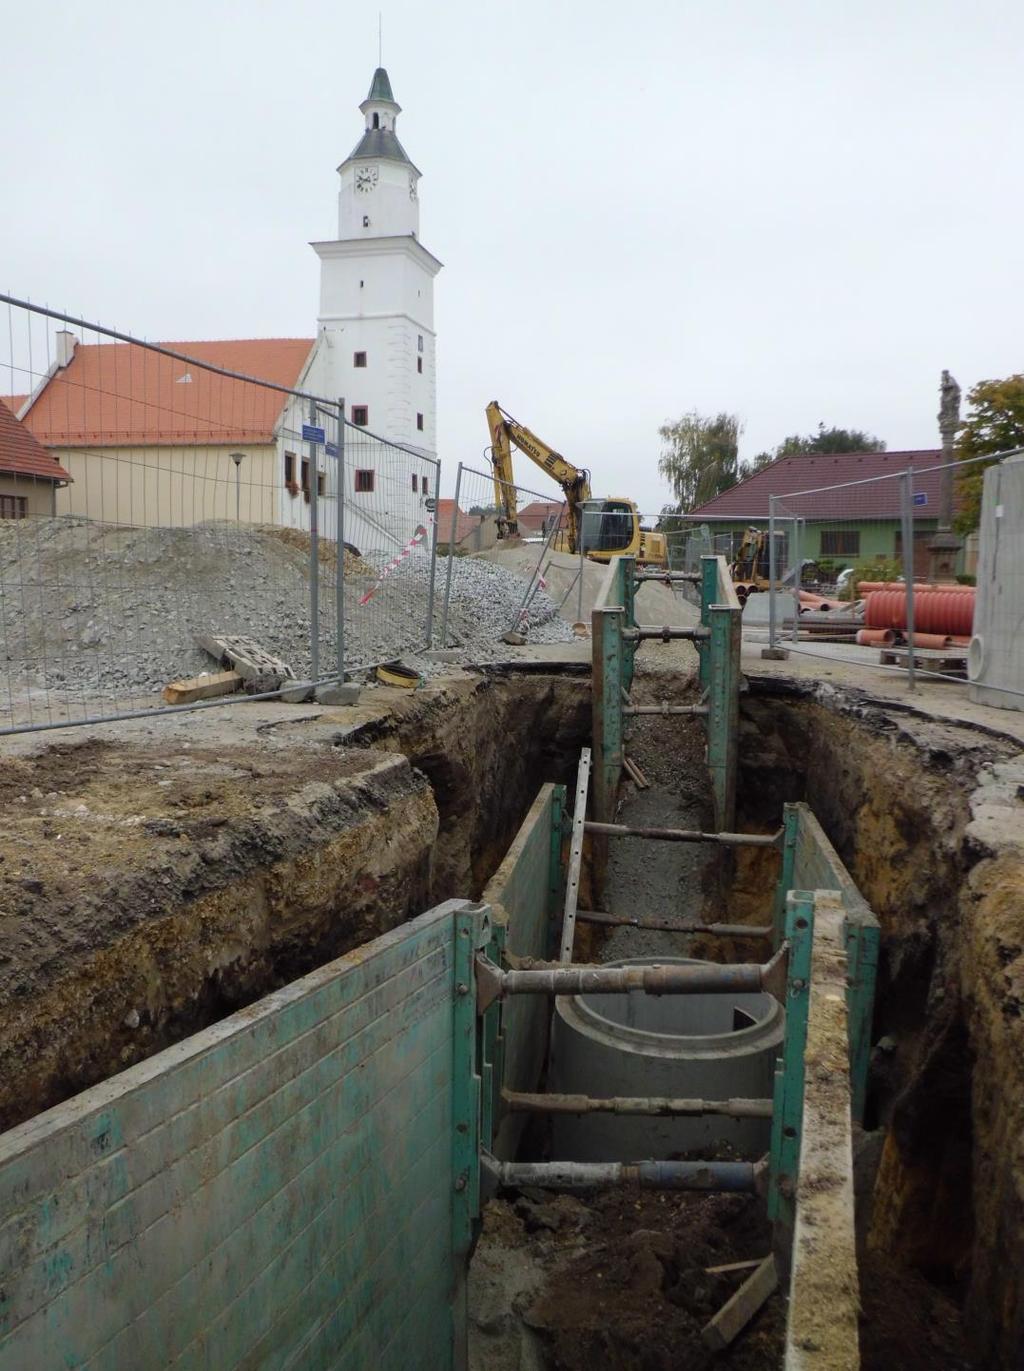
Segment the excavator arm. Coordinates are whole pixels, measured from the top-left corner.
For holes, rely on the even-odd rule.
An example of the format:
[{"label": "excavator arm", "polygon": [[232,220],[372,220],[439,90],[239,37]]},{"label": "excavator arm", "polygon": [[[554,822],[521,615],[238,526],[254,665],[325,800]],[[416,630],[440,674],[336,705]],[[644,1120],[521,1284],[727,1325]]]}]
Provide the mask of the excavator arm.
[{"label": "excavator arm", "polygon": [[591,497],[589,473],[576,467],[503,410],[495,400],[487,405],[487,417],[491,438],[491,456],[495,488],[495,502],[499,511],[499,520],[504,523],[503,533],[517,533],[517,513],[511,451],[513,445],[549,474],[562,489],[568,508],[569,552],[577,551],[583,502]]}]

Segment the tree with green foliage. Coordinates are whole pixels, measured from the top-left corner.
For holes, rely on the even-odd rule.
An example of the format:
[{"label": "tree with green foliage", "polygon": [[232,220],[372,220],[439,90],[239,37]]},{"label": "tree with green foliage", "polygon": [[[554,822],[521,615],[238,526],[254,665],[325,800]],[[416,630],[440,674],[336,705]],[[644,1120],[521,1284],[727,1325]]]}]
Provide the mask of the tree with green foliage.
[{"label": "tree with green foliage", "polygon": [[880,452],[886,450],[885,442],[862,430],[833,427],[826,428],[823,422],[819,422],[817,433],[806,435],[795,434],[788,436],[772,451],[764,451],[743,465],[742,473],[744,477],[751,475],[779,458],[792,455],[862,452]]},{"label": "tree with green foliage", "polygon": [[705,503],[737,483],[739,478],[738,441],[742,426],[737,415],[722,412],[713,416],[703,416],[692,410],[676,421],[664,424],[658,431],[663,444],[658,464],[659,472],[671,485],[675,501],[675,513],[685,513]]},{"label": "tree with green foliage", "polygon": [[[962,424],[957,438],[955,451],[958,462],[1024,447],[1024,374],[1017,373],[1002,380],[984,380],[975,385],[968,394],[969,414]],[[984,469],[992,463],[976,462],[957,473],[956,513],[954,519],[954,530],[963,536],[977,529],[980,518]]]}]

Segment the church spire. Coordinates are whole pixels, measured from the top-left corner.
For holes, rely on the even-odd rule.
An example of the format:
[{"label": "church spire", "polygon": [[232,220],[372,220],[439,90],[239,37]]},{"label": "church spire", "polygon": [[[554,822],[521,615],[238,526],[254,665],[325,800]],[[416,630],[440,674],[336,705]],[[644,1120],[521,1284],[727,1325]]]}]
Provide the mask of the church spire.
[{"label": "church spire", "polygon": [[367,100],[372,101],[386,101],[395,103],[388,72],[380,65],[374,72]]}]

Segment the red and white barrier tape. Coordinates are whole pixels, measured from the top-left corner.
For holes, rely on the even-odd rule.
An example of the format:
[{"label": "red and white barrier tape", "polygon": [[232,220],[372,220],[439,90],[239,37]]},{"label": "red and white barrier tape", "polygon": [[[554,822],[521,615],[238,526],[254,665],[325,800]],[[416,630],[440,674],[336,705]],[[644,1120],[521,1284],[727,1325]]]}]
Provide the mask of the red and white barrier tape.
[{"label": "red and white barrier tape", "polygon": [[413,536],[392,560],[384,566],[377,581],[364,595],[359,602],[361,606],[366,604],[381,586],[386,578],[410,555],[416,546],[426,538],[429,527],[434,524],[434,517],[430,515],[426,526],[418,525]]}]

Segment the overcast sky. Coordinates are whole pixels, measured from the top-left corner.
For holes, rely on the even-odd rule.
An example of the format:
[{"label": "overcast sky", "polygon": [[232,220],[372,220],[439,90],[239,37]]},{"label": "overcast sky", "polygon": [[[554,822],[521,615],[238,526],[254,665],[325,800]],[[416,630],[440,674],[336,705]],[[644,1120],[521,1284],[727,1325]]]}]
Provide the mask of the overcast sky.
[{"label": "overcast sky", "polygon": [[[657,475],[658,425],[690,409],[738,411],[745,425],[740,455],[751,455],[819,422],[868,428],[894,448],[935,445],[939,371],[949,366],[963,386],[1023,369],[1021,321],[1024,182],[1020,175],[1024,3],[992,0],[676,0],[497,3],[384,0],[384,62],[403,110],[397,132],[422,175],[421,241],[446,264],[436,283],[440,451],[445,464],[480,461],[487,438],[483,406],[493,397],[573,460],[592,469],[595,494],[626,494],[657,510],[669,494]],[[336,236],[336,167],[358,140],[359,110],[377,60],[377,7],[336,0],[176,0],[171,6],[147,0],[5,0],[5,69],[0,101],[8,148],[0,230],[0,287],[153,339],[310,335],[316,330],[318,262],[308,242]],[[545,488],[543,475],[517,457],[519,479]]]}]

